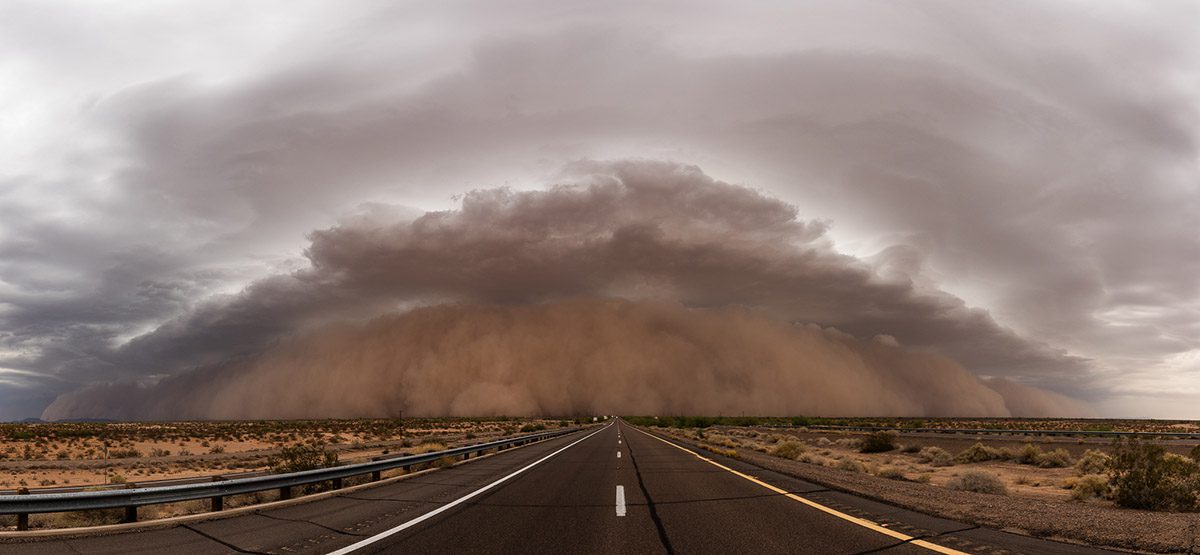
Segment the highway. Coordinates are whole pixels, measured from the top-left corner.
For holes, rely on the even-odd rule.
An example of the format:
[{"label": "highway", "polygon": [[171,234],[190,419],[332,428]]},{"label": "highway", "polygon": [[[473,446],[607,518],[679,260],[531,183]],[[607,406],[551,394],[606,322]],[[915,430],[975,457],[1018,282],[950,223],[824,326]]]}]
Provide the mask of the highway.
[{"label": "highway", "polygon": [[872,502],[706,452],[694,452],[618,421],[613,423],[377,487],[338,494],[325,499],[166,528],[71,539],[50,538],[22,544],[0,544],[0,553],[42,554],[59,553],[308,553],[339,554],[464,552],[471,553],[817,553],[821,554],[986,553],[1089,554],[1103,551],[980,528]]}]

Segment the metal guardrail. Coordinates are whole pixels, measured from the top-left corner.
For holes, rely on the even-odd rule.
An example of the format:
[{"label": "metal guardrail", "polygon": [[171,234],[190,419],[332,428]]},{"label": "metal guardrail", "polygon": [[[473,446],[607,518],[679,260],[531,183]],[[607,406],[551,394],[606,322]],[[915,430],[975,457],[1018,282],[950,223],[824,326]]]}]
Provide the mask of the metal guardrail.
[{"label": "metal guardrail", "polygon": [[401,456],[326,468],[290,473],[232,479],[223,479],[216,475],[212,482],[193,484],[65,493],[48,493],[0,495],[0,514],[16,514],[18,518],[18,530],[28,530],[28,514],[121,508],[125,509],[124,522],[137,522],[137,507],[148,505],[210,499],[213,512],[223,510],[223,497],[279,489],[281,499],[291,498],[291,488],[321,482],[332,481],[334,489],[340,489],[345,478],[370,474],[372,482],[380,480],[382,472],[399,468],[409,470],[412,466],[434,462],[445,457],[461,457],[465,460],[474,454],[493,449],[500,450],[577,432],[583,428],[569,429],[530,435],[416,455]]},{"label": "metal guardrail", "polygon": [[906,427],[809,425],[805,427],[811,430],[850,431],[893,431],[923,433],[964,434],[1030,435],[1063,436],[1125,437],[1155,437],[1189,439],[1200,439],[1200,432],[1189,433],[1169,432],[1134,432],[1089,430],[1085,431],[1067,430],[992,429],[910,428]]},{"label": "metal guardrail", "polygon": [[[54,493],[67,493],[104,490],[127,489],[125,483],[109,483],[107,484],[95,484],[54,486],[11,488],[0,490],[0,496],[16,494],[23,489],[27,490],[31,494]],[[208,474],[182,478],[168,478],[148,480],[140,480],[135,483],[148,487],[156,487],[213,482],[214,475]],[[251,471],[223,473],[218,476],[224,479],[238,479],[242,478],[269,475],[269,471],[261,470]]]}]

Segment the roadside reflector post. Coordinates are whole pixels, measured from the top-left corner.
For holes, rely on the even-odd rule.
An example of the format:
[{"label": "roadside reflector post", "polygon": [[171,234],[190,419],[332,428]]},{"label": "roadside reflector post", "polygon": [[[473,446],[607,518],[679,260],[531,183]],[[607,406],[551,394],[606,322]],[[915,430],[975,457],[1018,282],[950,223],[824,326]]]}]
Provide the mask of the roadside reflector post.
[{"label": "roadside reflector post", "polygon": [[[17,516],[17,531],[27,531],[29,527],[29,517],[28,513],[19,513]],[[30,493],[27,487],[22,487],[17,490],[17,495],[29,495]]]},{"label": "roadside reflector post", "polygon": [[[218,512],[223,510],[223,496],[218,495],[211,498],[211,512]],[[222,476],[218,475],[217,476],[213,476],[212,481],[217,482],[223,481],[227,479]]]}]

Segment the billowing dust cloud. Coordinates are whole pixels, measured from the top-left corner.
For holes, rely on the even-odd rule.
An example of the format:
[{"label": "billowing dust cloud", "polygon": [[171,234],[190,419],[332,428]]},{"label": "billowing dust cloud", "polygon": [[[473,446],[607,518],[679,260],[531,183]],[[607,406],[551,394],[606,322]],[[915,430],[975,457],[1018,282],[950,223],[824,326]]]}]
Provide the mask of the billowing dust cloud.
[{"label": "billowing dust cloud", "polygon": [[525,305],[456,304],[428,307],[359,324],[333,326],[282,342],[249,359],[181,374],[150,387],[103,385],[61,397],[45,411],[46,418],[101,416],[135,419],[377,417],[433,415],[539,415],[602,414],[925,415],[1010,416],[1031,407],[1045,408],[1046,393],[1024,386],[993,389],[953,361],[932,353],[900,347],[890,336],[861,341],[834,329],[788,324],[758,312],[741,308],[691,309],[668,302],[578,299]]},{"label": "billowing dust cloud", "polygon": [[[917,253],[893,248],[869,262],[837,252],[827,234],[827,223],[798,218],[798,208],[754,190],[714,180],[696,168],[662,161],[578,162],[563,172],[571,183],[537,191],[478,190],[463,197],[460,209],[409,217],[380,206],[310,235],[309,268],[256,281],[238,294],[209,300],[106,356],[115,373],[101,385],[63,396],[45,411],[44,417],[213,418],[354,416],[408,414],[555,414],[603,412],[765,414],[991,415],[1078,412],[1078,406],[1016,386],[987,387],[971,374],[1028,380],[1081,370],[1084,362],[1016,334],[954,296],[927,285]],[[832,328],[869,341],[798,326],[811,323]],[[888,346],[893,341],[921,352]]]}]

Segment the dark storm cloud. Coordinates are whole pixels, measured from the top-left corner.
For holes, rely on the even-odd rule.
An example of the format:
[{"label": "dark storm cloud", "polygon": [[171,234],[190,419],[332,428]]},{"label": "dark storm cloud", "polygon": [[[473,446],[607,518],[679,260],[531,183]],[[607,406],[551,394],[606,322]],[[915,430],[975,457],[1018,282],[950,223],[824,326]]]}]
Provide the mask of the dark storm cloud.
[{"label": "dark storm cloud", "polygon": [[[1101,400],[1112,394],[1150,399],[1166,391],[1200,391],[1195,358],[1200,317],[1200,239],[1191,228],[1200,218],[1197,170],[1197,8],[1185,2],[1134,6],[1015,2],[1000,7],[957,2],[793,3],[737,8],[695,2],[684,12],[657,4],[577,5],[547,12],[532,4],[335,11],[291,2],[263,15],[169,9],[117,19],[10,3],[0,21],[1,77],[34,84],[18,97],[0,88],[16,127],[0,130],[0,150],[9,153],[0,182],[0,366],[54,376],[52,391],[117,379],[152,380],[190,365],[255,352],[266,338],[393,309],[380,303],[434,302],[439,295],[514,302],[530,295],[505,283],[430,287],[416,270],[401,274],[422,295],[396,294],[359,272],[325,288],[323,268],[265,279],[229,300],[203,301],[211,294],[238,291],[299,252],[301,235],[368,201],[444,207],[447,195],[506,182],[535,187],[569,160],[653,157],[700,164],[716,177],[754,185],[798,207],[802,221],[826,221],[850,269],[827,297],[787,290],[785,282],[824,283],[812,276],[753,266],[770,258],[720,246],[713,261],[746,264],[765,280],[722,291],[734,271],[713,262],[711,279],[673,285],[679,298],[700,307],[739,302],[768,306],[778,318],[823,322],[863,337],[882,332],[947,353],[977,373],[1006,376]],[[524,277],[547,287],[545,295],[628,293],[629,285],[562,273]],[[330,267],[354,262],[336,229],[313,235],[312,260]],[[642,249],[649,260],[673,254],[651,228],[627,230],[610,248]],[[189,335],[204,327],[232,332],[227,351]],[[840,256],[832,249],[817,249],[816,269]],[[646,264],[639,273],[674,276],[669,269]],[[282,315],[276,322],[253,318],[259,308]],[[712,245],[689,245],[702,261]],[[133,346],[124,340],[162,326]],[[154,48],[125,37],[152,37]],[[663,282],[638,289],[662,294]],[[32,137],[54,146],[34,151]]]}]

